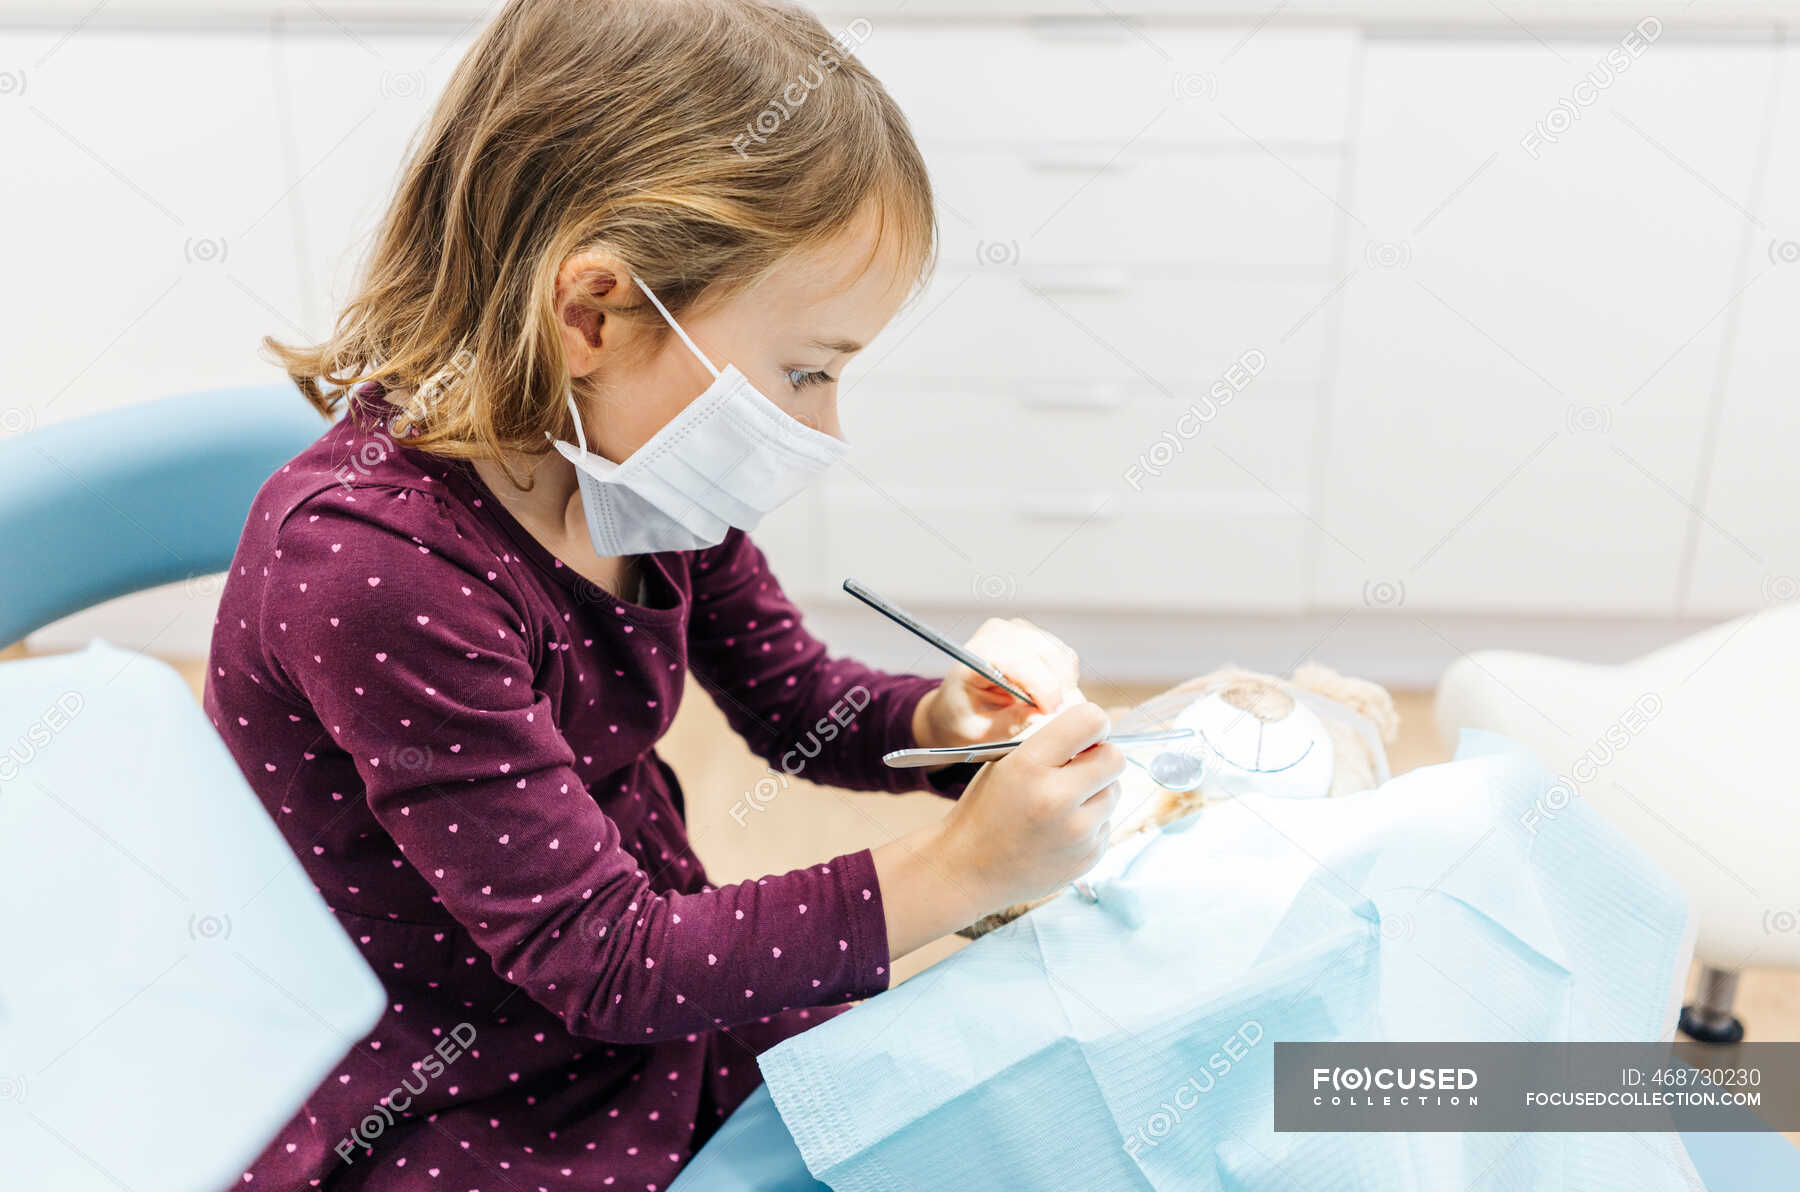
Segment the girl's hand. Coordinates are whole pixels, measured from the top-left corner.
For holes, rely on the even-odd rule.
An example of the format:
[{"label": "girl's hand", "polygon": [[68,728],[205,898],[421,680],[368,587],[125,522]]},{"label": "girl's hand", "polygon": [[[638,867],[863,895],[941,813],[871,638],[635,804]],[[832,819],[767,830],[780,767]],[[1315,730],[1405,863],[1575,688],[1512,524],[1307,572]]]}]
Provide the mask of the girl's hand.
[{"label": "girl's hand", "polygon": [[945,818],[946,851],[973,880],[988,911],[1048,894],[1097,864],[1105,849],[1126,761],[1120,748],[1103,741],[1110,728],[1109,716],[1098,705],[1085,701],[1060,712],[1014,752],[983,767]]},{"label": "girl's hand", "polygon": [[921,747],[958,747],[1017,736],[1032,716],[1055,714],[1066,693],[1076,688],[1079,668],[1076,652],[1054,636],[1027,621],[1015,618],[987,620],[966,643],[968,650],[989,662],[1032,697],[1039,707],[1033,708],[967,667],[956,663],[942,683],[917,704],[913,721],[915,743]]},{"label": "girl's hand", "polygon": [[874,849],[873,855],[881,887],[891,955],[897,957],[999,909],[1049,893],[1091,868],[1104,853],[1119,793],[1118,781],[1127,764],[1120,748],[1103,741],[1111,725],[1105,711],[1089,701],[1064,709],[1012,753],[984,766],[943,820]]}]

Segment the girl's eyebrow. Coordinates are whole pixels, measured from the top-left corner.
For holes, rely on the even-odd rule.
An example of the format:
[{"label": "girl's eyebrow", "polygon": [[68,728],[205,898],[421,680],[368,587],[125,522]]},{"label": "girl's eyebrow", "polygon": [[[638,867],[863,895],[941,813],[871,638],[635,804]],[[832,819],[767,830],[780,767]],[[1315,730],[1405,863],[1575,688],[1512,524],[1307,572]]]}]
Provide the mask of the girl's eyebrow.
[{"label": "girl's eyebrow", "polygon": [[823,340],[815,339],[811,341],[813,346],[843,354],[853,354],[861,351],[864,345],[848,340]]}]

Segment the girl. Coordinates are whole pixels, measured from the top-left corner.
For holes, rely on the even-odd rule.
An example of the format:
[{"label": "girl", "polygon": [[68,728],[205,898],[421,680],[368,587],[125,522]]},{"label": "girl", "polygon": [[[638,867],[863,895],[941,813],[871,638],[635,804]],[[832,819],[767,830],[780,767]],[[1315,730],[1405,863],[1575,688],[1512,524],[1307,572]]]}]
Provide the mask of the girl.
[{"label": "girl", "polygon": [[[264,486],[249,517],[215,627],[206,703],[214,722],[325,898],[389,990],[389,1009],[242,1178],[265,1187],[658,1190],[758,1082],[755,1053],[887,985],[891,959],[1000,907],[1051,891],[1098,858],[1123,763],[1094,704],[1066,706],[1027,745],[960,788],[950,773],[930,780],[958,800],[938,826],[789,874],[713,888],[688,845],[676,777],[656,753],[691,670],[755,749],[821,783],[899,791],[913,772],[884,770],[880,754],[903,746],[971,743],[1017,732],[1030,709],[960,668],[939,684],[832,658],[809,636],[743,529],[838,455],[835,377],[890,318],[927,268],[934,230],[927,176],[903,118],[875,80],[808,15],[759,0],[512,0],[461,63],[404,175],[356,294],[327,343],[274,349],[308,398],[348,414]],[[1023,622],[989,622],[971,642],[1051,711],[1077,678],[1069,650]],[[784,121],[741,135],[786,90]]]}]

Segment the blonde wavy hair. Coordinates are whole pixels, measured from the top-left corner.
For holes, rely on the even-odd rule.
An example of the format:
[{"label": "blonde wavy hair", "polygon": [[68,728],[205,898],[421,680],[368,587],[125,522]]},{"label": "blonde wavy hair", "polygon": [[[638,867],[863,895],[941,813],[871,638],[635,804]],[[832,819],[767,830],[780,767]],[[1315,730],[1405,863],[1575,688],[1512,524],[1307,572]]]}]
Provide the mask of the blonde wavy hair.
[{"label": "blonde wavy hair", "polygon": [[326,341],[306,347],[263,341],[309,402],[329,415],[366,381],[409,394],[401,424],[411,446],[447,456],[505,458],[508,451],[542,452],[546,433],[568,438],[567,373],[554,281],[562,261],[582,249],[604,245],[677,313],[751,285],[794,251],[831,238],[870,202],[921,278],[930,267],[936,234],[929,180],[905,118],[881,85],[848,51],[870,33],[865,21],[834,37],[808,12],[768,0],[510,0],[463,58],[413,150],[348,303]]}]

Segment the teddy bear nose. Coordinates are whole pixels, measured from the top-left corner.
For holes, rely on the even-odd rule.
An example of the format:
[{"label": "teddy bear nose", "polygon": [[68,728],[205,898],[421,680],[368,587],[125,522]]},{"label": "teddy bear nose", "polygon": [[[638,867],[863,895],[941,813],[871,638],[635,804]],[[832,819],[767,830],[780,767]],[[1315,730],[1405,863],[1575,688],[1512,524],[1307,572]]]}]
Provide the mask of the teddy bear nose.
[{"label": "teddy bear nose", "polygon": [[1294,709],[1294,699],[1289,693],[1270,683],[1247,680],[1230,684],[1219,691],[1219,696],[1227,703],[1253,716],[1266,724],[1286,718]]}]

